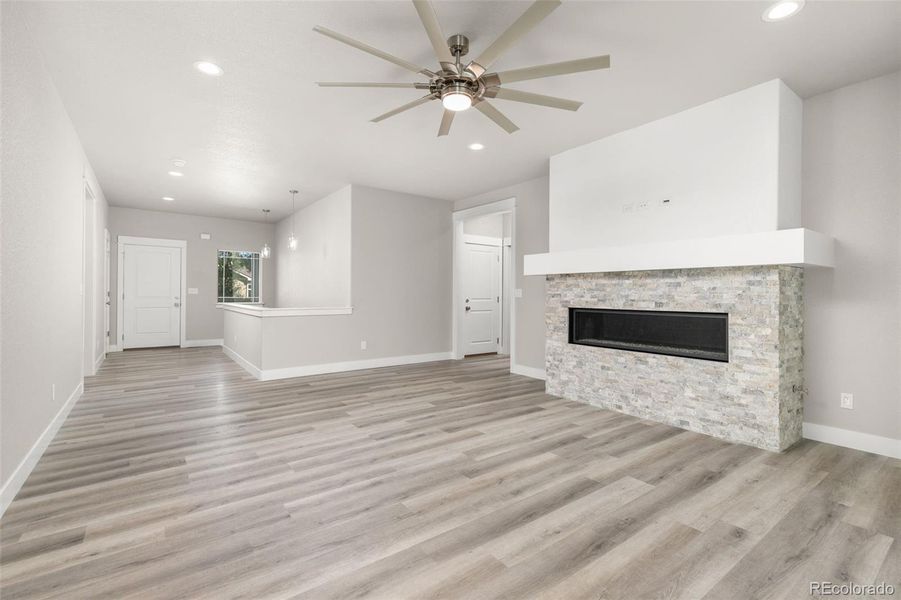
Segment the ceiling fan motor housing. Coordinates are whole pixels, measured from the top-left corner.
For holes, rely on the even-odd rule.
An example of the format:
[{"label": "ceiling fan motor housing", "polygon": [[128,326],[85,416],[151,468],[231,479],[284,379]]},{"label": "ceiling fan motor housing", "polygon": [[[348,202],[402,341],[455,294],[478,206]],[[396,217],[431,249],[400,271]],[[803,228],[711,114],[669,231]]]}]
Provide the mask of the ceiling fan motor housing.
[{"label": "ceiling fan motor housing", "polygon": [[461,57],[467,55],[469,50],[469,40],[467,36],[461,34],[457,34],[447,38],[447,44],[452,55],[456,57]]}]

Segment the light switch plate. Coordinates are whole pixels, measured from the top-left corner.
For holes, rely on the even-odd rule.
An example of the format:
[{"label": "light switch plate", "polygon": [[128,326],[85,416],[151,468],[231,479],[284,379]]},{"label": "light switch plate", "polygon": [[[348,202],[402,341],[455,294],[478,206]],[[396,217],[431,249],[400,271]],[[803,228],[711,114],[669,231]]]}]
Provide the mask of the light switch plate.
[{"label": "light switch plate", "polygon": [[518,298],[522,298],[523,296],[523,291],[521,288],[518,288],[514,289],[514,297]]},{"label": "light switch plate", "polygon": [[200,235],[200,239],[203,240],[210,240],[211,238],[211,234],[209,233],[201,233]]},{"label": "light switch plate", "polygon": [[198,293],[198,288],[188,288],[188,294],[191,295],[197,295]]}]

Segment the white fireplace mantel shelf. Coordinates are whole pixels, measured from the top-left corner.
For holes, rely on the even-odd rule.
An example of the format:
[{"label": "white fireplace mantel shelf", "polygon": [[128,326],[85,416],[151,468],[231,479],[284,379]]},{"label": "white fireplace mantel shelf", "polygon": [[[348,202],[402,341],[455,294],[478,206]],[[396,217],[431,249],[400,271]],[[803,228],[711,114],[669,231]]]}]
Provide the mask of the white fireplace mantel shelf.
[{"label": "white fireplace mantel shelf", "polygon": [[536,275],[609,272],[775,265],[834,267],[834,239],[815,231],[799,228],[766,232],[674,241],[527,255],[524,258],[524,275]]}]

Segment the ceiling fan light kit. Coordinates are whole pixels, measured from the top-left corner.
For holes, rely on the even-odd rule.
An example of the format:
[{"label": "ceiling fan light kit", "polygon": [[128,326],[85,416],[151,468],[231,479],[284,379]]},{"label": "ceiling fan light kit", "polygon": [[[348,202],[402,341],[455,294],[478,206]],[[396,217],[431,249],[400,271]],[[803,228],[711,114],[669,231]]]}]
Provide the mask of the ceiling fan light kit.
[{"label": "ceiling fan light kit", "polygon": [[469,40],[465,35],[457,34],[445,38],[433,6],[429,0],[412,0],[441,67],[434,71],[390,54],[349,37],[319,26],[313,28],[316,32],[429,78],[429,82],[401,83],[331,82],[317,82],[322,87],[408,88],[428,91],[426,95],[371,120],[378,122],[434,100],[441,100],[444,110],[438,132],[439,138],[449,133],[455,114],[473,107],[508,133],[512,133],[520,129],[488,101],[494,98],[572,111],[578,110],[582,102],[501,87],[506,83],[609,68],[611,59],[606,55],[523,68],[504,72],[487,72],[493,63],[560,5],[560,0],[537,0],[487,48],[475,59],[464,65],[461,59],[469,53]]},{"label": "ceiling fan light kit", "polygon": [[447,86],[442,89],[441,94],[442,103],[445,109],[457,112],[465,110],[471,107],[473,102],[473,93],[465,83],[454,83]]}]

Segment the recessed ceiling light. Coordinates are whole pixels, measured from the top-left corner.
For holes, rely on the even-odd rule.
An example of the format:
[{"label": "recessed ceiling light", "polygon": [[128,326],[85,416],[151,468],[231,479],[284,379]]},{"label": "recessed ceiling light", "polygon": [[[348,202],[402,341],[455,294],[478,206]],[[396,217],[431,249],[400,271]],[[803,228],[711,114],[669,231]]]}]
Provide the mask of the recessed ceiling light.
[{"label": "recessed ceiling light", "polygon": [[195,68],[202,73],[211,76],[219,76],[223,74],[223,69],[217,65],[213,63],[205,61],[199,61],[194,63]]},{"label": "recessed ceiling light", "polygon": [[484,145],[480,143],[473,143],[468,146],[469,149],[474,150],[482,150],[484,147]]},{"label": "recessed ceiling light", "polygon": [[173,197],[165,196],[161,198],[163,199],[162,200],[169,202],[171,202],[175,200]]},{"label": "recessed ceiling light", "polygon": [[769,22],[781,21],[798,13],[804,6],[806,0],[779,0],[767,8],[762,15],[763,20]]},{"label": "recessed ceiling light", "polygon": [[182,177],[183,175],[183,173],[178,171],[173,171],[175,170],[167,172],[169,175],[175,177]]}]

